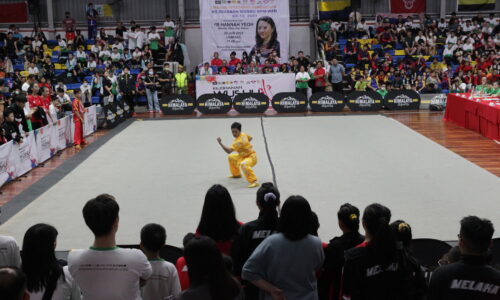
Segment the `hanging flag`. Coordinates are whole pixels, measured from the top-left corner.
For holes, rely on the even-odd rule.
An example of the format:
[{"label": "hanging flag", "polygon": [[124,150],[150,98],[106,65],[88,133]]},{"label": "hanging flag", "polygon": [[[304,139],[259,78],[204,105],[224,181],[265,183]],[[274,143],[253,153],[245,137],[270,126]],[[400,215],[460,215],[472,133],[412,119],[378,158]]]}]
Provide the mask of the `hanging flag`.
[{"label": "hanging flag", "polygon": [[426,0],[391,0],[390,4],[391,6],[391,12],[400,14],[407,13],[425,13],[426,9]]},{"label": "hanging flag", "polygon": [[317,1],[318,10],[320,19],[346,20],[348,19],[349,14],[352,10],[351,9],[351,0],[325,0],[321,1]]},{"label": "hanging flag", "polygon": [[94,9],[96,9],[99,17],[113,17],[113,10],[110,4],[94,4]]},{"label": "hanging flag", "polygon": [[458,0],[458,11],[475,11],[494,10],[495,8],[495,0]]}]

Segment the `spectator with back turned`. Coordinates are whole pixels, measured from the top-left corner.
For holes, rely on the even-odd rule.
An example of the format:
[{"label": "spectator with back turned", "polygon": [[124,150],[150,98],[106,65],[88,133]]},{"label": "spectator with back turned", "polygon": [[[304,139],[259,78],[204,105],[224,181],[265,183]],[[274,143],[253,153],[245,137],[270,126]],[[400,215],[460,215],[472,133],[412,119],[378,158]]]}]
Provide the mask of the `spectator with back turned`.
[{"label": "spectator with back turned", "polygon": [[500,299],[500,272],[487,264],[486,262],[488,251],[490,247],[494,229],[493,225],[490,220],[485,219],[481,219],[475,216],[469,216],[461,219],[461,226],[459,236],[459,247],[461,254],[461,258],[459,262],[448,264],[437,269],[432,275],[429,288],[428,300],[442,300],[446,299],[461,300],[487,300]]},{"label": "spectator with back turned", "polygon": [[[268,182],[262,184],[257,193],[256,203],[259,210],[259,214],[258,219],[247,223],[240,227],[239,233],[234,242],[231,252],[234,264],[233,273],[240,278],[243,266],[258,245],[265,239],[276,232],[276,228],[279,220],[278,215],[278,210],[280,203],[280,193],[272,183]],[[244,282],[245,300],[257,300],[259,297],[259,290],[249,282]]]},{"label": "spectator with back turned", "polygon": [[330,299],[335,300],[339,300],[342,270],[344,263],[344,252],[360,244],[364,241],[364,236],[359,233],[360,213],[358,208],[348,203],[342,205],[337,213],[339,227],[343,233],[341,236],[331,239],[325,251],[325,261],[323,267],[323,272],[319,284],[320,299]]},{"label": "spectator with back turned", "polygon": [[26,289],[26,277],[23,272],[19,269],[15,267],[5,267],[0,269],[0,299],[13,300],[29,300],[30,297]]},{"label": "spectator with back turned", "polygon": [[366,234],[364,242],[345,253],[345,262],[342,281],[341,299],[359,300],[400,299],[419,299],[421,271],[419,266],[406,256],[404,251],[398,248],[398,241],[389,224],[391,216],[390,210],[385,206],[378,204],[371,204],[365,208],[363,215],[362,222]]}]

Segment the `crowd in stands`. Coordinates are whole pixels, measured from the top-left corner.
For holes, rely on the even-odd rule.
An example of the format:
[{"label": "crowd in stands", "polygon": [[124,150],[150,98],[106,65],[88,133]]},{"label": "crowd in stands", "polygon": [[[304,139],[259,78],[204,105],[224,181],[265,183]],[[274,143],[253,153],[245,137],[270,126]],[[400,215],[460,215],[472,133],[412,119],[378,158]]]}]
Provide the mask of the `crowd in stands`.
[{"label": "crowd in stands", "polygon": [[374,26],[369,26],[364,18],[357,22],[352,18],[347,22],[324,20],[313,22],[321,58],[315,61],[301,51],[295,56],[288,58],[280,58],[276,49],[265,57],[256,52],[250,55],[246,52],[242,52],[239,58],[235,52],[231,53],[229,58],[221,58],[217,52],[213,54],[213,59],[199,67],[198,74],[202,75],[290,73],[296,73],[297,91],[306,93],[309,88],[314,92],[328,90],[340,92],[374,90],[384,95],[390,90],[414,90],[422,93],[463,92],[475,90],[483,94],[496,95],[500,93],[499,83],[500,77],[500,26],[493,13],[486,17],[479,14],[471,19],[458,18],[454,12],[450,18],[437,20],[427,16],[420,22],[409,17],[393,19],[379,17]]},{"label": "crowd in stands", "polygon": [[[0,235],[0,300],[38,299],[149,300],[166,299],[199,300],[268,299],[279,300],[330,299],[397,299],[401,300],[426,299],[500,299],[500,271],[488,265],[492,255],[490,251],[494,229],[491,221],[472,216],[461,219],[457,246],[443,256],[436,270],[425,270],[411,253],[412,231],[411,225],[402,220],[391,221],[393,217],[389,208],[376,203],[367,206],[361,214],[358,208],[348,203],[341,205],[337,213],[339,228],[343,234],[323,243],[318,237],[319,219],[303,196],[291,196],[281,205],[280,193],[272,183],[264,183],[256,193],[256,219],[243,225],[237,218],[232,197],[226,188],[216,184],[207,191],[199,223],[184,239],[183,255],[172,263],[161,258],[160,253],[166,242],[166,229],[158,224],[146,224],[139,233],[140,249],[121,248],[117,246],[116,235],[120,227],[119,204],[113,196],[104,193],[88,201],[82,209],[84,221],[96,238],[90,248],[70,251],[67,261],[55,259],[58,230],[49,224],[35,224],[27,230],[24,236],[21,252],[14,238]],[[424,272],[432,272],[429,281]]]},{"label": "crowd in stands", "polygon": [[[136,103],[147,103],[149,112],[161,112],[158,101],[159,93],[194,93],[187,88],[192,86],[191,77],[183,70],[184,53],[183,46],[178,42],[176,25],[167,15],[160,35],[155,26],[144,28],[131,21],[128,29],[119,21],[113,35],[109,34],[102,28],[87,40],[76,26],[76,22],[67,11],[62,26],[66,34],[57,36],[55,40],[48,40],[43,32],[36,27],[31,37],[23,36],[16,25],[11,25],[6,33],[0,33],[0,113],[0,122],[3,128],[0,143],[13,139],[19,139],[19,132],[14,132],[14,138],[6,132],[11,131],[10,125],[4,123],[12,112],[15,120],[22,120],[21,134],[26,133],[43,125],[63,117],[72,111],[71,103],[76,90],[80,90],[84,105],[98,104],[106,105],[112,102],[123,101],[133,110]],[[91,4],[87,13],[90,29],[94,30],[95,17]]]}]

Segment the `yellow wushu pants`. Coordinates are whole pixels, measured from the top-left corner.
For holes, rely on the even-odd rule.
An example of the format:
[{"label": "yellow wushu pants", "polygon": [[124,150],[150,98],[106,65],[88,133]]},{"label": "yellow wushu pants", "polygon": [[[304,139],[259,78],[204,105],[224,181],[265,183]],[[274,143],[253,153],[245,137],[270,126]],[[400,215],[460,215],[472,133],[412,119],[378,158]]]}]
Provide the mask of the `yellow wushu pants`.
[{"label": "yellow wushu pants", "polygon": [[241,176],[240,167],[245,177],[249,183],[253,183],[257,181],[257,178],[252,168],[254,166],[257,164],[257,156],[255,152],[245,157],[241,156],[237,153],[232,153],[228,155],[228,159],[230,168],[230,171],[233,176]]}]

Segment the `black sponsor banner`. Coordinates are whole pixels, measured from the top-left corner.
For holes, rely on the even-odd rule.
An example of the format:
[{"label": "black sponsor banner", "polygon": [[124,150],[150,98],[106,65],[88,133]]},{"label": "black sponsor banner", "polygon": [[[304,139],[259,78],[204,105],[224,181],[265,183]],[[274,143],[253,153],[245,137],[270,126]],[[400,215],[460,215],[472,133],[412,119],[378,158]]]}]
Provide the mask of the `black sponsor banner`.
[{"label": "black sponsor banner", "polygon": [[279,93],[274,96],[272,100],[272,106],[276,111],[280,113],[297,112],[306,112],[307,108],[307,99],[305,95],[301,93],[293,92],[286,92],[282,93]]},{"label": "black sponsor banner", "polygon": [[231,108],[232,102],[231,97],[225,94],[205,94],[200,96],[197,100],[197,108],[201,113],[206,114],[224,114],[228,112]]},{"label": "black sponsor banner", "polygon": [[392,110],[415,110],[419,109],[421,100],[420,95],[416,91],[410,90],[403,90],[399,91],[390,91],[386,94],[384,103],[386,108]]},{"label": "black sponsor banner", "polygon": [[160,101],[160,105],[162,110],[164,114],[169,115],[187,115],[192,114],[195,108],[195,100],[189,95],[182,94],[184,95],[163,95]]},{"label": "black sponsor banner", "polygon": [[112,128],[116,126],[119,122],[120,121],[119,118],[116,113],[116,108],[114,104],[113,103],[109,103],[109,104],[104,106],[103,108],[103,112],[105,117],[105,120],[106,128]]},{"label": "black sponsor banner", "polygon": [[313,112],[338,112],[343,110],[345,106],[345,95],[335,92],[320,92],[312,95],[309,100],[310,107]]},{"label": "black sponsor banner", "polygon": [[347,95],[347,104],[349,108],[353,111],[377,111],[381,109],[383,104],[383,97],[378,93],[371,91],[356,91]]},{"label": "black sponsor banner", "polygon": [[420,95],[421,99],[420,105],[420,109],[430,109],[432,105],[433,106],[438,106],[442,108],[446,107],[447,94],[442,93],[438,94],[429,94],[425,93]]},{"label": "black sponsor banner", "polygon": [[234,109],[240,113],[264,113],[268,109],[269,105],[269,98],[265,94],[257,93],[244,93],[236,95],[234,99]]}]

